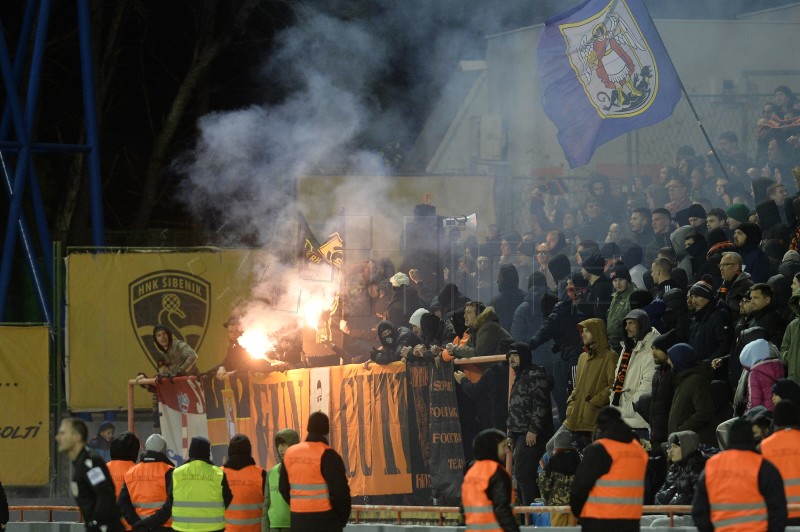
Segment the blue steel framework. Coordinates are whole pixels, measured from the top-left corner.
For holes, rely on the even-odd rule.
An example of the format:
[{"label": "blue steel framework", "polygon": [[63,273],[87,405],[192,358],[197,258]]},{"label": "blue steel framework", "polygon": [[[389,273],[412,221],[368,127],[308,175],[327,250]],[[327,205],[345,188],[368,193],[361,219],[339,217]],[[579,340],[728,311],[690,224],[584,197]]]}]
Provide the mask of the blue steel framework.
[{"label": "blue steel framework", "polygon": [[[89,180],[93,245],[100,246],[104,245],[103,228],[102,192],[92,56],[89,0],[75,0],[78,31],[86,143],[80,144],[35,142],[30,133],[36,110],[48,25],[52,4],[51,0],[27,0],[13,62],[6,41],[5,26],[0,18],[0,75],[2,79],[5,99],[0,124],[0,170],[9,200],[7,224],[0,261],[0,322],[4,322],[17,235],[19,235],[35,286],[39,307],[46,322],[53,326],[54,265],[52,243],[33,161],[33,153],[86,152]],[[22,206],[26,186],[33,209],[45,277],[41,272],[30,232]],[[28,72],[28,80],[22,80],[24,72]],[[29,56],[28,46],[31,42],[33,46]]]}]

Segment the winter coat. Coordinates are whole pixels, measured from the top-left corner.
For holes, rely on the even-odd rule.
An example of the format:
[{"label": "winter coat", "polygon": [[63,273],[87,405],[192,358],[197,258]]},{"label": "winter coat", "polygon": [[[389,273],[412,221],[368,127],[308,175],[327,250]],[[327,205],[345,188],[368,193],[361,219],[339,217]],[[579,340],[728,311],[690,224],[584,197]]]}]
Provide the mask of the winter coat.
[{"label": "winter coat", "polygon": [[710,446],[716,446],[716,438],[714,418],[714,402],[711,392],[712,370],[709,362],[703,361],[676,375],[675,388],[669,415],[668,433],[683,431],[692,431],[698,435],[703,443]]},{"label": "winter coat", "polygon": [[458,358],[470,358],[478,356],[484,356],[500,354],[504,352],[503,344],[504,340],[510,339],[511,335],[500,325],[499,320],[492,307],[486,307],[484,311],[476,318],[475,325],[471,328],[469,341],[468,339],[466,345],[455,347],[452,354]]},{"label": "winter coat", "polygon": [[[745,411],[748,411],[759,404],[770,410],[774,408],[772,397],[772,386],[776,380],[784,377],[784,370],[782,362],[775,355],[776,349],[765,340],[758,339],[745,346],[740,355],[740,361],[746,372],[742,377],[747,379],[747,401]],[[740,390],[737,388],[737,395],[741,395]]]},{"label": "winter coat", "polygon": [[[547,287],[543,286],[536,286],[528,292],[524,301],[515,311],[510,332],[512,337],[519,342],[527,342],[542,326],[546,317],[543,313],[541,307],[541,298],[547,291]],[[540,364],[549,357],[550,353],[548,348],[541,346],[532,353],[534,363]]]},{"label": "winter coat", "polygon": [[800,290],[793,292],[789,302],[790,309],[794,312],[797,317],[790,322],[786,329],[781,343],[780,352],[780,358],[787,368],[787,377],[796,382],[800,382]]},{"label": "winter coat", "polygon": [[570,501],[570,491],[576,471],[581,462],[581,454],[575,449],[559,449],[553,454],[539,474],[537,482],[545,505],[568,505]]},{"label": "winter coat", "polygon": [[507,362],[499,362],[489,366],[481,375],[478,381],[474,383],[466,378],[461,381],[460,386],[464,393],[478,406],[478,416],[482,428],[492,427],[505,432],[507,427],[509,402],[508,395],[508,380],[509,366]]},{"label": "winter coat", "polygon": [[423,302],[418,293],[416,288],[408,285],[401,285],[392,289],[392,298],[387,308],[386,315],[386,319],[394,324],[397,328],[410,326],[409,319],[414,312],[420,308],[427,308],[427,305]]},{"label": "winter coat", "polygon": [[[164,325],[156,325],[153,331],[153,339],[157,349],[159,357],[166,361],[169,366],[169,373],[171,376],[190,375],[198,375],[198,370],[196,364],[197,358],[197,354],[189,344],[181,340],[174,338],[172,329]],[[156,333],[161,330],[165,330],[169,338],[169,344],[166,350],[162,348],[155,339]]]},{"label": "winter coat", "polygon": [[789,250],[784,255],[781,263],[778,268],[779,273],[782,274],[790,283],[796,273],[800,272],[800,253],[794,250]]},{"label": "winter coat", "polygon": [[615,346],[619,344],[625,336],[623,328],[623,319],[631,311],[629,297],[636,288],[632,283],[629,283],[627,288],[622,292],[614,291],[611,301],[606,320],[610,346]]},{"label": "winter coat", "polygon": [[697,483],[701,474],[704,470],[706,459],[699,450],[696,450],[680,461],[669,465],[666,478],[661,488],[655,496],[655,504],[662,505],[691,505]]},{"label": "winter coat", "polygon": [[748,272],[741,272],[730,284],[724,283],[720,288],[719,293],[719,297],[725,301],[731,313],[731,322],[735,322],[739,316],[739,304],[744,295],[748,292],[754,283]]},{"label": "winter coat", "polygon": [[779,314],[773,305],[771,304],[762,309],[753,313],[748,316],[749,327],[753,327],[757,326],[766,329],[767,340],[777,346],[781,343],[786,327],[783,317]]},{"label": "winter coat", "polygon": [[[622,414],[622,420],[632,428],[639,429],[649,428],[648,422],[640,414],[635,411],[634,406],[643,394],[650,394],[652,389],[652,380],[655,369],[655,364],[652,352],[652,340],[660,334],[655,328],[649,327],[649,321],[642,310],[639,316],[640,331],[647,331],[636,343],[632,350],[624,383],[624,387],[619,402],[618,408]],[[618,359],[615,374],[620,373],[621,355]],[[614,394],[613,388],[610,392],[609,400],[613,400]],[[644,328],[645,322],[648,327]]]},{"label": "winter coat", "polygon": [[550,395],[551,386],[543,367],[536,365],[526,365],[520,360],[520,367],[516,368],[517,372],[508,401],[507,432],[516,434],[531,432],[537,435],[538,441],[546,441],[550,439],[554,432],[551,400]]},{"label": "winter coat", "polygon": [[603,275],[589,286],[586,297],[586,302],[590,304],[592,309],[592,317],[607,320],[607,316],[612,299],[612,295],[615,291],[610,279]]},{"label": "winter coat", "polygon": [[666,442],[669,434],[669,418],[674,392],[676,375],[667,364],[656,366],[652,381],[650,401],[648,410],[649,414],[648,420],[650,427],[651,444],[655,450],[661,443]]},{"label": "winter coat", "polygon": [[749,273],[754,283],[766,282],[770,275],[770,263],[768,257],[763,250],[759,247],[762,237],[762,233],[761,229],[757,224],[749,223],[744,223],[737,228],[746,234],[746,240],[744,246],[737,248],[736,251],[741,255],[743,264],[743,270]]},{"label": "winter coat", "polygon": [[729,313],[727,305],[723,302],[716,300],[711,300],[704,308],[693,315],[689,331],[689,344],[693,347],[700,358],[710,360],[723,357],[730,352],[732,341],[732,333],[729,320]]},{"label": "winter coat", "polygon": [[501,326],[507,331],[511,329],[513,319],[516,309],[525,299],[526,293],[519,289],[519,276],[516,267],[512,264],[504,264],[500,266],[497,279],[498,293],[492,300],[491,304],[497,316]]},{"label": "winter coat", "polygon": [[594,342],[586,351],[580,354],[577,365],[575,386],[567,401],[565,427],[571,431],[579,431],[594,432],[598,413],[600,409],[608,404],[608,392],[613,384],[617,359],[617,355],[608,344],[604,323],[598,319],[594,318],[580,322],[580,326],[586,328],[591,332]]}]

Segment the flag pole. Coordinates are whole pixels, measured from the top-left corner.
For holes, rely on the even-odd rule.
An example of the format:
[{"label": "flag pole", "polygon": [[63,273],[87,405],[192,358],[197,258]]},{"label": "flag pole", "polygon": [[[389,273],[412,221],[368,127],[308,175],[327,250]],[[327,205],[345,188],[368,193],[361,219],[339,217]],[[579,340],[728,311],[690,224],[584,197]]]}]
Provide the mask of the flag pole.
[{"label": "flag pole", "polygon": [[677,78],[682,92],[685,97],[687,102],[702,133],[721,170],[724,177],[731,183],[731,180],[726,169],[721,160],[716,149],[712,143],[710,138],[691,100],[680,77]]}]

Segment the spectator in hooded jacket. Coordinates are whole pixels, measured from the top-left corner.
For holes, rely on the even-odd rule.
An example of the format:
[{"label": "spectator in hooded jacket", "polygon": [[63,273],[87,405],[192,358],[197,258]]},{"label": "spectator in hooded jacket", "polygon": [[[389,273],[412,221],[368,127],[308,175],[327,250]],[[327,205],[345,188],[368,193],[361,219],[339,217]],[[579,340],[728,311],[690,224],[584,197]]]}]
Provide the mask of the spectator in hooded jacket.
[{"label": "spectator in hooded jacket", "polygon": [[777,355],[777,349],[764,339],[757,339],[744,347],[740,356],[740,362],[745,370],[737,390],[737,396],[741,395],[740,388],[746,387],[746,412],[758,405],[763,406],[769,410],[774,408],[772,397],[772,386],[779,379],[785,376],[783,365]]},{"label": "spectator in hooded jacket", "polygon": [[493,299],[491,304],[502,328],[507,331],[511,330],[513,318],[516,309],[525,299],[525,292],[519,289],[519,277],[517,269],[513,264],[502,264],[499,269],[497,277],[497,281],[498,293]]},{"label": "spectator in hooded jacket", "polygon": [[172,331],[167,325],[156,325],[153,330],[153,339],[161,357],[169,364],[169,376],[197,375],[198,371],[196,363],[197,359],[197,354],[189,344],[179,339],[175,339]]},{"label": "spectator in hooded jacket", "polygon": [[712,373],[710,363],[699,358],[693,348],[689,344],[681,343],[670,348],[667,353],[675,376],[675,384],[674,393],[670,410],[668,429],[670,433],[685,431],[691,431],[699,436],[702,442],[707,445],[712,446],[716,444],[714,414],[714,402],[711,389]]},{"label": "spectator in hooded jacket", "polygon": [[624,318],[624,325],[626,336],[616,368],[616,374],[610,395],[610,404],[620,410],[624,422],[633,429],[643,438],[649,437],[649,426],[647,422],[640,414],[635,411],[634,406],[642,395],[651,393],[655,363],[652,352],[652,340],[659,336],[658,331],[651,326],[646,313],[641,310],[633,310]]},{"label": "spectator in hooded jacket", "polygon": [[740,225],[733,233],[734,242],[737,248],[737,252],[742,256],[744,271],[748,272],[755,283],[759,283],[766,282],[770,275],[770,264],[767,255],[759,247],[762,237],[762,229],[756,224],[748,222]]},{"label": "spectator in hooded jacket", "polygon": [[[669,446],[667,452],[669,463],[667,474],[665,481],[655,497],[655,504],[664,505],[690,505],[694,497],[695,487],[704,468],[706,460],[699,449],[700,437],[691,430],[671,433],[668,439]],[[692,522],[686,525],[691,526]]]},{"label": "spectator in hooded jacket", "polygon": [[276,433],[274,440],[276,452],[278,456],[278,463],[267,472],[267,485],[264,490],[264,498],[261,528],[263,532],[287,532],[290,528],[290,510],[288,502],[284,499],[279,490],[279,484],[280,472],[283,466],[283,460],[286,449],[301,442],[296,430],[286,428]]},{"label": "spectator in hooded jacket", "polygon": [[390,283],[392,287],[392,295],[391,300],[387,308],[385,319],[393,323],[396,328],[409,327],[409,320],[414,311],[420,308],[427,308],[427,305],[420,297],[416,287],[412,286],[409,276],[399,271],[390,278]]}]

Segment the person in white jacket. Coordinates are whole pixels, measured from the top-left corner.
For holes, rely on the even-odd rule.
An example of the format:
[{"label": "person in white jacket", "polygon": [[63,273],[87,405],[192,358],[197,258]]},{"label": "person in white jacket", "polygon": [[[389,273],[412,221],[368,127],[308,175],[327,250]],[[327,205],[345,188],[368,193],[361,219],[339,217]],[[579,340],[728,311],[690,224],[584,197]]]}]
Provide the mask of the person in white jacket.
[{"label": "person in white jacket", "polygon": [[634,410],[634,406],[642,394],[651,394],[652,380],[655,370],[655,363],[652,351],[652,340],[659,335],[657,330],[651,326],[648,315],[642,310],[636,309],[627,314],[624,319],[626,337],[621,345],[621,354],[617,364],[615,381],[610,394],[610,404],[621,411],[623,421],[636,431],[640,438],[649,439],[649,426],[646,420]]}]

